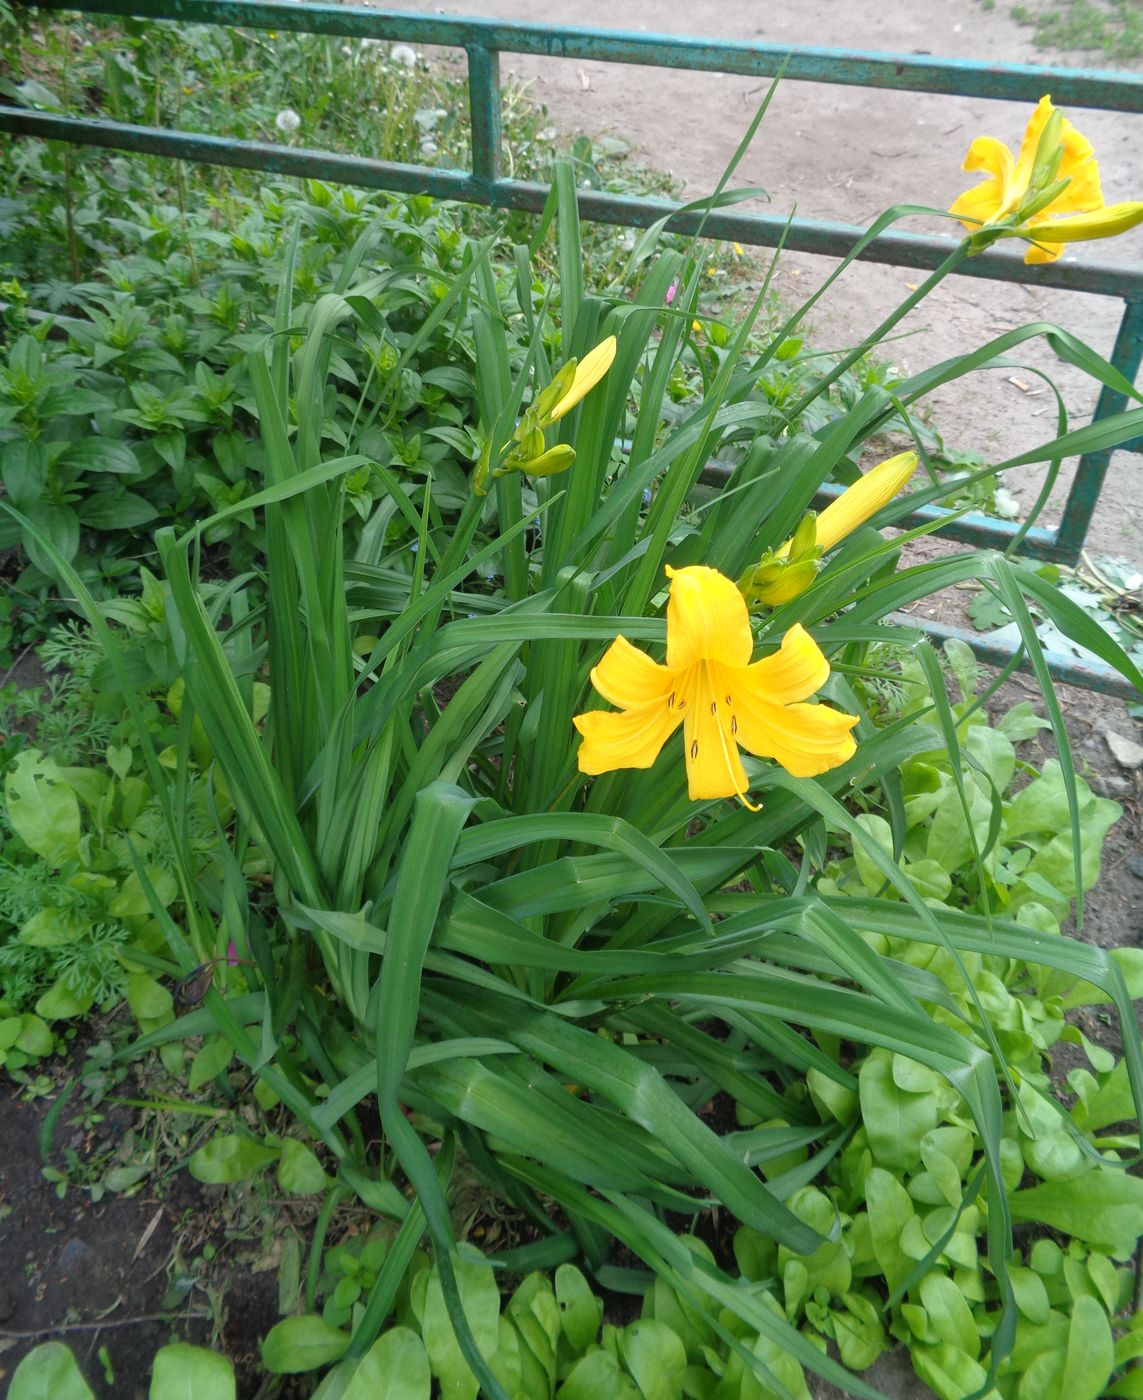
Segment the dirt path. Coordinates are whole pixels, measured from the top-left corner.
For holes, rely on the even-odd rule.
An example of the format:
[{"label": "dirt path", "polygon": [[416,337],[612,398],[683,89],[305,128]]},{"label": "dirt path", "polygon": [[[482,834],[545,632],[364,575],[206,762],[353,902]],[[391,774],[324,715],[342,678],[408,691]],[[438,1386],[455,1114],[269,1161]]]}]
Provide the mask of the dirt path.
[{"label": "dirt path", "polygon": [[[772,212],[864,225],[899,200],[944,207],[975,179],[959,169],[971,138],[987,132],[1018,146],[1029,109],[1019,104],[786,81],[780,89],[734,183],[768,189]],[[1001,7],[985,12],[978,0],[880,0],[802,0],[796,5],[764,6],[753,0],[694,0],[687,5],[635,0],[446,0],[436,13],[722,38],[1030,63],[1051,61]],[[649,164],[672,171],[690,199],[712,190],[767,88],[763,80],[591,62],[504,55],[502,68],[532,82],[532,95],[547,106],[561,132],[618,135]],[[1036,320],[1057,321],[1105,355],[1111,350],[1123,304],[1110,298],[952,278],[903,325],[912,334],[889,352],[894,362],[912,372],[981,343],[1004,330]],[[932,411],[949,447],[999,461],[1048,438],[1055,428],[1051,396],[1030,373],[995,371],[932,397]],[[849,270],[814,313],[814,343],[821,348],[846,348],[897,304],[920,278],[911,270],[863,264]],[[1143,471],[1138,456],[1116,454],[1089,538],[1092,553],[1143,558]],[[1143,117],[1077,110],[1076,123],[1096,146],[1108,203],[1143,195]],[[1089,379],[1070,370],[1039,342],[1024,358],[1053,374],[1078,427],[1095,406]],[[787,255],[778,273],[778,285],[792,306],[819,282],[830,264],[811,255]],[[1142,230],[1114,242],[1075,247],[1077,257],[1123,265],[1143,263]],[[1037,467],[1006,479],[1024,507],[1031,506],[1042,478]],[[917,232],[950,233],[949,223],[915,218],[902,226]],[[1055,524],[1064,499],[1061,485],[1041,523]],[[397,0],[385,8],[422,9],[417,0]]]}]

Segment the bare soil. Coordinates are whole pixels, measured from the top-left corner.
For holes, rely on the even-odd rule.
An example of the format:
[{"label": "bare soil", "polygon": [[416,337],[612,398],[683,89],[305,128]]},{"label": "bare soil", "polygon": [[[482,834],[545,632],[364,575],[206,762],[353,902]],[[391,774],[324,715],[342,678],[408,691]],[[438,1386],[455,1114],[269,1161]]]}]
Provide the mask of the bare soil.
[{"label": "bare soil", "polygon": [[[54,1094],[35,1103],[20,1099],[19,1088],[6,1078],[0,1088],[0,1362],[0,1393],[4,1393],[23,1356],[44,1341],[61,1341],[69,1345],[98,1400],[146,1400],[155,1352],[173,1340],[222,1350],[236,1367],[239,1400],[296,1400],[310,1392],[310,1382],[285,1378],[269,1389],[258,1357],[261,1340],[278,1319],[278,1281],[272,1241],[268,1244],[259,1218],[265,1214],[251,1196],[199,1185],[173,1156],[132,1195],[107,1193],[97,1204],[82,1181],[99,1176],[99,1164],[140,1117],[133,1108],[105,1103],[97,1114],[87,1111],[81,1094],[73,1093],[61,1115],[45,1157],[41,1155],[42,1131]],[[81,1048],[68,1063],[51,1068],[58,1092],[65,1090],[84,1062]],[[62,1197],[42,1173],[45,1165],[68,1171],[73,1180]],[[118,1094],[130,1098],[141,1088],[129,1079]]]}]

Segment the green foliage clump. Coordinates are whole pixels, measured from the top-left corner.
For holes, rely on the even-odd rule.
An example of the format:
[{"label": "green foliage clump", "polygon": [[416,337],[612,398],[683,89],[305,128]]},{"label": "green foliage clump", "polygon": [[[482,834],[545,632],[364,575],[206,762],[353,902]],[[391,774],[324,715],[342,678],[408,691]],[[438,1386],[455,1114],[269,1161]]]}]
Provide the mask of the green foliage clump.
[{"label": "green foliage clump", "polygon": [[[69,667],[49,674],[46,689],[6,690],[0,726],[12,732],[0,754],[0,1029],[5,1068],[18,1074],[31,1060],[53,1052],[59,1027],[96,1009],[107,1013],[126,998],[144,1029],[172,1017],[172,996],[149,974],[171,970],[166,937],[153,907],[178,918],[181,895],[174,875],[170,842],[152,783],[132,742],[121,699],[100,669],[99,649],[73,627],[61,629],[44,649],[45,659]],[[206,873],[219,824],[228,820],[229,808],[223,794],[196,770],[185,793],[186,834],[196,852],[200,878]],[[173,765],[179,742],[179,687],[162,694],[153,677],[141,690],[148,718],[148,738]],[[198,735],[198,759],[209,761]]]}]

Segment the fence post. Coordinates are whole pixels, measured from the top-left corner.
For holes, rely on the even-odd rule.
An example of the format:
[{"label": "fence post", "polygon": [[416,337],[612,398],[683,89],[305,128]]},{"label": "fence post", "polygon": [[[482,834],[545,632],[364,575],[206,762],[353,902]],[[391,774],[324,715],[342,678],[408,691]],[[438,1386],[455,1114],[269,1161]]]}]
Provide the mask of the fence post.
[{"label": "fence post", "polygon": [[[1079,558],[1095,507],[1101,492],[1113,449],[1101,449],[1084,455],[1079,461],[1056,536],[1057,556],[1072,564]],[[1143,358],[1143,301],[1125,300],[1123,315],[1110,361],[1133,384]],[[1092,422],[1122,411],[1126,406],[1125,396],[1105,385],[1101,389]],[[1142,451],[1143,443],[1139,438],[1114,450]]]},{"label": "fence post", "polygon": [[492,188],[502,175],[502,135],[499,52],[483,46],[467,46],[470,114],[472,135],[472,169],[474,181],[487,202],[492,203]]}]

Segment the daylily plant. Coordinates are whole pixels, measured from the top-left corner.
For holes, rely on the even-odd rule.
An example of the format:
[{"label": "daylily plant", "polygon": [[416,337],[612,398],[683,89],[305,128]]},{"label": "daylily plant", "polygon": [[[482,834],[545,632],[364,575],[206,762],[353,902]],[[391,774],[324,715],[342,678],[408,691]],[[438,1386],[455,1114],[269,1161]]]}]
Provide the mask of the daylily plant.
[{"label": "daylily plant", "polygon": [[1047,94],[1040,101],[1027,126],[1017,158],[996,137],[980,136],[972,142],[962,168],[990,177],[958,197],[950,209],[973,235],[985,235],[983,246],[1000,237],[1023,237],[1033,242],[1025,254],[1026,263],[1044,263],[1060,257],[1066,243],[1114,236],[1143,221],[1143,203],[1137,201],[1105,206],[1093,146],[1053,106]]},{"label": "daylily plant", "polygon": [[486,443],[474,474],[473,485],[477,495],[485,495],[489,476],[495,478],[516,470],[534,476],[554,475],[569,468],[575,460],[575,450],[566,443],[547,449],[544,437],[545,430],[564,417],[596,386],[608,371],[615,357],[617,345],[614,335],[605,338],[580,361],[573,358],[565,363],[552,381],[525,412],[517,424],[511,441],[501,449],[502,458],[495,467],[491,466],[491,441]]},{"label": "daylily plant", "polygon": [[851,733],[859,718],[808,701],[828,679],[830,667],[819,647],[799,624],[787,631],[778,652],[751,664],[753,641],[745,600],[734,582],[712,568],[697,565],[675,570],[669,567],[666,664],[658,664],[620,635],[590,674],[593,685],[619,711],[588,711],[573,720],[584,741],[578,752],[579,771],[595,775],[620,768],[650,768],[670,736],[682,724],[689,796],[696,800],[735,796],[746,804],[749,781],[738,752],[740,747],[757,756],[772,758],[794,776],[815,776],[846,762],[857,749]]},{"label": "daylily plant", "polygon": [[916,470],[918,459],[916,452],[906,451],[888,459],[861,476],[817,516],[812,511],[804,517],[794,535],[773,552],[768,552],[739,579],[738,586],[750,606],[779,606],[798,596],[810,586],[817,574],[822,556],[873,516],[898,495]]}]

